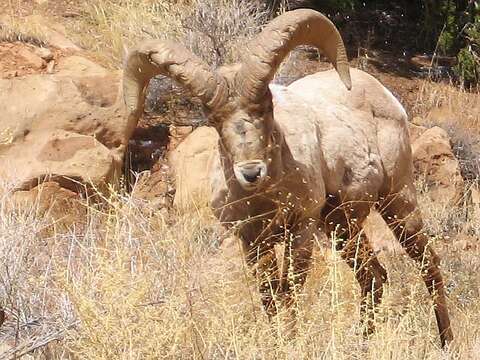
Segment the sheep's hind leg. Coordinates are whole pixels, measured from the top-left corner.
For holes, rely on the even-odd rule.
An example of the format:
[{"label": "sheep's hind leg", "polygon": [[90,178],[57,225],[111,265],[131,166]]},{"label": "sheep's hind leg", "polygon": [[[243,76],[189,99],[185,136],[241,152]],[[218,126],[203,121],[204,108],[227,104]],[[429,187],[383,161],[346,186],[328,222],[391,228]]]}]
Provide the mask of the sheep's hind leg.
[{"label": "sheep's hind leg", "polygon": [[[360,219],[350,219],[349,214],[355,214],[359,215],[363,211],[353,211],[339,207],[327,206],[324,210],[325,229],[327,234],[336,241],[336,250],[341,252],[342,257],[353,271],[361,289],[361,298],[362,296],[360,311],[365,336],[372,334],[375,329],[375,313],[376,307],[380,304],[383,293],[383,284],[387,279],[387,273],[378,260],[365,235],[359,227],[363,220],[364,216]],[[364,208],[363,213],[368,215],[368,210]]]},{"label": "sheep's hind leg", "polygon": [[413,185],[405,188],[401,193],[387,197],[381,210],[381,214],[395,235],[410,257],[414,260],[421,271],[422,276],[428,290],[434,301],[434,308],[437,324],[439,330],[442,347],[453,340],[453,334],[450,325],[450,321],[446,301],[446,296],[443,279],[439,267],[440,260],[434,250],[429,246],[427,236],[422,232],[423,222],[420,212],[417,207],[415,191]]}]

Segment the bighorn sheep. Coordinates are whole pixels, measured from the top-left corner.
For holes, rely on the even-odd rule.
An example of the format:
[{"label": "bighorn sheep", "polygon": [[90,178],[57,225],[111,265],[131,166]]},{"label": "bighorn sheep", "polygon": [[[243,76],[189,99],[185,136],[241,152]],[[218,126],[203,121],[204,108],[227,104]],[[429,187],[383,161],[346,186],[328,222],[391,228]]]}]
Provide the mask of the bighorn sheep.
[{"label": "bighorn sheep", "polygon": [[[334,25],[323,15],[313,10],[301,9],[285,13],[271,21],[249,45],[241,63],[212,70],[198,58],[177,43],[153,40],[144,42],[130,52],[125,64],[124,79],[124,96],[130,116],[137,120],[143,111],[146,87],[153,76],[163,74],[176,80],[202,101],[210,122],[219,133],[223,169],[229,193],[219,193],[213,205],[221,222],[237,225],[249,265],[255,265],[263,304],[268,315],[274,316],[280,303],[288,307],[293,303],[295,290],[304,283],[311,260],[314,233],[319,230],[336,239],[336,247],[353,271],[360,285],[363,299],[361,308],[366,318],[367,332],[373,331],[372,311],[381,299],[386,272],[377,259],[361,229],[364,220],[373,206],[379,210],[409,255],[420,267],[426,285],[433,299],[442,346],[452,339],[444,286],[439,267],[439,258],[428,244],[428,239],[422,231],[422,219],[417,206],[406,112],[388,90],[367,73],[349,67],[342,39]],[[307,76],[286,87],[269,85],[282,61],[293,48],[302,44],[315,46],[325,55],[336,69]],[[286,239],[285,260],[290,271],[286,279],[278,269],[273,245]]]}]

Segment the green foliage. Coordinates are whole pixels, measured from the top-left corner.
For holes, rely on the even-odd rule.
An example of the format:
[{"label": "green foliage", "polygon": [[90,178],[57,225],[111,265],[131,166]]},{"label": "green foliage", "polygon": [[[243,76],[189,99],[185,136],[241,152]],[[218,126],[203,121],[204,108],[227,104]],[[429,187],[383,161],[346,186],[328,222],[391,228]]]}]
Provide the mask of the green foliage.
[{"label": "green foliage", "polygon": [[442,2],[440,10],[444,15],[439,21],[443,21],[442,30],[438,38],[438,49],[442,54],[446,55],[455,51],[456,41],[459,31],[459,20],[456,13],[457,9],[456,6],[449,1],[445,2]]},{"label": "green foliage", "polygon": [[450,29],[450,30],[443,31],[440,35],[438,39],[438,50],[443,54],[447,54],[451,52],[451,51],[454,47],[455,43],[456,35],[454,30]]},{"label": "green foliage", "polygon": [[480,64],[476,60],[469,47],[465,47],[460,50],[457,56],[457,64],[454,68],[455,73],[463,83],[467,84],[478,83],[480,71]]},{"label": "green foliage", "polygon": [[467,86],[474,86],[479,84],[480,80],[480,15],[476,20],[474,24],[472,24],[466,28],[465,33],[466,46],[461,49],[460,50],[457,55],[457,64],[454,69],[455,73],[463,84]]}]

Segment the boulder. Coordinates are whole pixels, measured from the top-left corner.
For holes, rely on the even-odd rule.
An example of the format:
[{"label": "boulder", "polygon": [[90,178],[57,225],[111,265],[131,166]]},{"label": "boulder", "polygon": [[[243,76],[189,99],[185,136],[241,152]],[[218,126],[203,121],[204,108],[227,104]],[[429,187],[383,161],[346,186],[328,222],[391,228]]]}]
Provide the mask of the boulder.
[{"label": "boulder", "polygon": [[413,161],[415,170],[417,176],[424,178],[429,189],[429,194],[432,200],[445,204],[449,203],[454,204],[460,200],[464,186],[464,182],[460,172],[459,164],[453,153],[450,143],[449,137],[446,131],[439,127],[433,127],[423,132],[412,144]]},{"label": "boulder", "polygon": [[221,166],[218,143],[219,138],[216,130],[210,127],[199,127],[189,135],[170,153],[169,160],[175,179],[176,191],[174,199],[174,204],[177,208],[184,209],[194,208],[210,204],[212,200],[212,189],[226,188],[224,175]]},{"label": "boulder", "polygon": [[27,189],[39,179],[52,175],[56,177],[73,178],[82,182],[98,185],[113,181],[114,177],[121,173],[124,152],[134,126],[126,119],[122,102],[118,100],[120,74],[109,72],[86,59],[79,60],[77,56],[75,59],[67,59],[59,65],[59,72],[54,75],[39,74],[13,79],[0,79],[0,132],[4,139],[0,148],[0,176],[8,178],[16,183],[18,188]]},{"label": "boulder", "polygon": [[0,150],[0,177],[13,184],[16,189],[29,190],[46,180],[54,181],[69,189],[80,192],[91,185],[99,189],[103,188],[114,180],[117,169],[115,165],[115,159],[110,150],[91,136],[87,136],[58,129],[50,130],[46,129],[29,133],[25,136]]},{"label": "boulder", "polygon": [[[0,79],[0,179],[17,192],[14,196],[33,201],[37,196],[39,190],[44,190],[42,182],[55,183],[64,191],[70,191],[78,195],[85,193],[87,189],[106,190],[109,185],[116,184],[122,172],[124,154],[129,140],[136,125],[125,116],[125,110],[120,95],[120,73],[109,71],[87,59],[79,56],[62,57],[58,62],[55,74],[34,74],[8,79]],[[44,196],[41,202],[47,202],[52,197]],[[53,185],[46,188],[50,194]]]},{"label": "boulder", "polygon": [[83,203],[77,193],[61,186],[57,183],[47,181],[29,190],[23,191],[18,191],[13,194],[10,199],[12,208],[18,210],[27,212],[34,211],[36,216],[46,217],[54,221],[55,226],[68,226],[80,223],[80,219],[84,218],[87,212],[87,208]]},{"label": "boulder", "polygon": [[169,209],[172,204],[173,195],[175,194],[175,188],[171,181],[170,172],[170,167],[162,160],[160,160],[151,171],[145,171],[140,174],[132,190],[132,199],[145,201],[150,209],[155,210]]},{"label": "boulder", "polygon": [[168,146],[168,147],[170,151],[174,149],[193,131],[193,127],[191,126],[175,126],[171,125],[169,129],[170,136],[170,140]]},{"label": "boulder", "polygon": [[420,122],[418,117],[413,119],[414,121],[408,123],[408,128],[410,137],[410,141],[412,145],[428,128],[424,126],[422,126]]},{"label": "boulder", "polygon": [[46,64],[44,60],[33,51],[30,51],[27,47],[23,47],[18,51],[17,55],[23,59],[23,61],[27,63],[27,65],[32,67],[32,68],[37,70],[42,68],[46,66]]}]

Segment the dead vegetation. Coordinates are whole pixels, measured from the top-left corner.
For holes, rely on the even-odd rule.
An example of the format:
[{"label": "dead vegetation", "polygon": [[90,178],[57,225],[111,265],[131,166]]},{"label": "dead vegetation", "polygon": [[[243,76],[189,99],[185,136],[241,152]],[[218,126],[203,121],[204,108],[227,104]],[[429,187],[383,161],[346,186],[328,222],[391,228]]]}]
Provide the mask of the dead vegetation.
[{"label": "dead vegetation", "polygon": [[368,341],[364,341],[359,323],[358,294],[354,277],[338,255],[323,242],[317,245],[314,268],[300,299],[301,318],[296,339],[292,341],[282,337],[278,323],[269,324],[261,308],[254,281],[241,259],[238,243],[225,238],[207,208],[191,214],[149,215],[143,203],[140,207],[129,195],[113,194],[102,208],[90,207],[87,223],[68,232],[57,232],[55,226],[32,212],[9,211],[3,197],[0,220],[1,288],[8,319],[0,331],[4,346],[2,355],[27,352],[38,359],[94,358],[98,359],[213,358],[294,358],[380,359],[384,358],[425,359],[452,358],[475,359],[480,343],[478,292],[480,286],[477,274],[480,268],[476,238],[462,231],[466,224],[473,227],[478,237],[478,221],[470,216],[453,218],[448,237],[440,238],[446,223],[452,220],[451,209],[438,207],[424,195],[421,202],[434,245],[442,254],[456,339],[453,348],[445,352],[440,350],[430,301],[415,267],[402,254],[382,253],[380,258],[391,274],[377,321],[377,333]]}]

